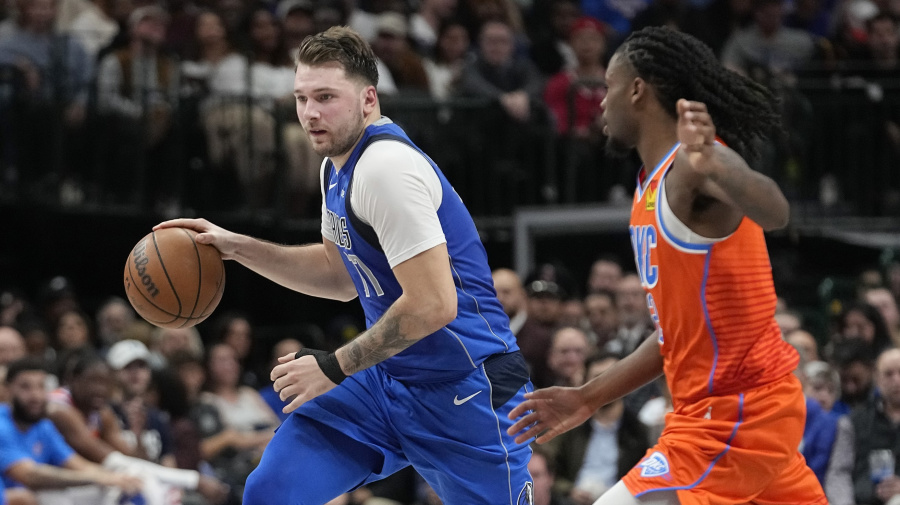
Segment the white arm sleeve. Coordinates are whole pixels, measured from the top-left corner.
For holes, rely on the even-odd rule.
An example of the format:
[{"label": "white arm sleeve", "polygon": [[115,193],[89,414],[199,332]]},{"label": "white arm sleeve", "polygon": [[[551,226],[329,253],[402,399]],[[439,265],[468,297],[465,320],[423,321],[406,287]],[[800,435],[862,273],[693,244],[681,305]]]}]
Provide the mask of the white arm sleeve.
[{"label": "white arm sleeve", "polygon": [[109,470],[123,472],[138,476],[142,474],[150,474],[156,477],[160,482],[183,489],[194,490],[198,488],[200,475],[197,471],[165,467],[154,463],[125,455],[119,452],[112,452],[102,461],[102,466]]},{"label": "white arm sleeve", "polygon": [[424,156],[409,146],[397,141],[378,141],[368,147],[356,165],[352,186],[351,206],[355,214],[374,229],[391,268],[413,257],[446,241],[437,213],[442,201],[442,190],[440,181],[434,169]]}]

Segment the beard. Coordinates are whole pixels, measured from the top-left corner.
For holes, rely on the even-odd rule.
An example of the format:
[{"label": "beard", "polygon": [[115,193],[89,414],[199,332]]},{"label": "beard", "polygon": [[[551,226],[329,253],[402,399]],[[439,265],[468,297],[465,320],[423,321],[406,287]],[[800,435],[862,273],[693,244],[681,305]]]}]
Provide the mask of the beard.
[{"label": "beard", "polygon": [[605,146],[605,152],[607,156],[614,158],[625,158],[630,154],[633,148],[620,140],[610,135],[607,138]]},{"label": "beard", "polygon": [[28,411],[27,407],[15,398],[12,398],[11,402],[13,419],[25,422],[31,424],[37,423],[39,421],[44,418],[46,409],[45,404],[38,413],[34,414]]},{"label": "beard", "polygon": [[317,145],[313,144],[313,149],[319,156],[326,157],[332,157],[341,155],[349,152],[360,137],[363,129],[364,120],[361,114],[354,123],[333,133],[333,139],[331,143],[326,145]]}]

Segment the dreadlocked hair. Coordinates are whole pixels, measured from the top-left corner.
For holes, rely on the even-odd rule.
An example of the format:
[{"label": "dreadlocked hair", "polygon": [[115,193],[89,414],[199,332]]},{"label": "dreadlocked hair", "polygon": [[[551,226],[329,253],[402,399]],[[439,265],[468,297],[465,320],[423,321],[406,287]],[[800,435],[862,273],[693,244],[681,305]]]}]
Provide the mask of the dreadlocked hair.
[{"label": "dreadlocked hair", "polygon": [[758,154],[757,142],[780,128],[781,118],[775,96],[763,85],[723,67],[708,46],[691,36],[667,27],[649,27],[632,33],[616,51],[629,62],[639,76],[653,86],[662,106],[672,117],[677,118],[676,102],[680,99],[703,102],[716,126],[716,131],[726,144],[746,159],[755,159]]}]

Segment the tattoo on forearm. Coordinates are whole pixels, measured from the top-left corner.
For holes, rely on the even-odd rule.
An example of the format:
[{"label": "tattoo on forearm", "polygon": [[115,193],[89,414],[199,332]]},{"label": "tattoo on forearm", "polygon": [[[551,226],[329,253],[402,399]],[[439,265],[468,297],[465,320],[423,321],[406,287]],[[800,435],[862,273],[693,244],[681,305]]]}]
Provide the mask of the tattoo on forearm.
[{"label": "tattoo on forearm", "polygon": [[417,316],[402,314],[392,314],[390,309],[376,324],[345,346],[345,362],[341,364],[344,372],[349,375],[370,367],[387,359],[406,349],[419,340],[422,337],[414,337],[409,335],[409,328],[417,326]]}]

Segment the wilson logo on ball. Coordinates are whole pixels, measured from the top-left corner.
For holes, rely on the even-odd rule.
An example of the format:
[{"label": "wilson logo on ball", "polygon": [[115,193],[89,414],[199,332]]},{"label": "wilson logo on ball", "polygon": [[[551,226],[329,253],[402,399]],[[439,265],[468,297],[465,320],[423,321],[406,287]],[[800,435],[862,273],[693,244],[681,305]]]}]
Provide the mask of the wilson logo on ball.
[{"label": "wilson logo on ball", "polygon": [[160,292],[153,281],[151,276],[146,272],[146,266],[149,262],[149,259],[146,254],[146,240],[142,240],[135,248],[133,252],[134,265],[138,276],[150,296],[155,298]]}]

